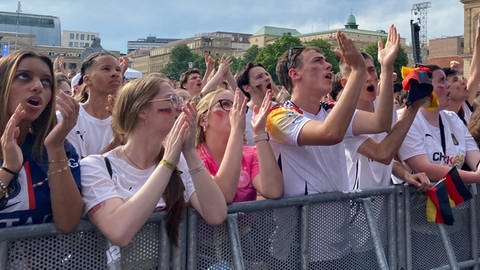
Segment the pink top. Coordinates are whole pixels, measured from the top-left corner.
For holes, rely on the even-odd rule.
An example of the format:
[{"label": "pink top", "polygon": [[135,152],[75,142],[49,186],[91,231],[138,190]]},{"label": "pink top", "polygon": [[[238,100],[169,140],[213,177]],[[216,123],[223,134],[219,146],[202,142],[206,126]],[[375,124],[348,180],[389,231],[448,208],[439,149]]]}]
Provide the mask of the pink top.
[{"label": "pink top", "polygon": [[[252,146],[243,146],[242,158],[240,176],[236,193],[233,202],[238,202],[256,200],[256,190],[253,185],[253,178],[257,175],[259,171],[259,167],[258,160],[256,152],[256,148]],[[198,147],[197,151],[200,157],[203,161],[208,171],[211,175],[215,176],[219,169],[219,165],[215,161],[213,157],[208,150],[204,142]]]}]

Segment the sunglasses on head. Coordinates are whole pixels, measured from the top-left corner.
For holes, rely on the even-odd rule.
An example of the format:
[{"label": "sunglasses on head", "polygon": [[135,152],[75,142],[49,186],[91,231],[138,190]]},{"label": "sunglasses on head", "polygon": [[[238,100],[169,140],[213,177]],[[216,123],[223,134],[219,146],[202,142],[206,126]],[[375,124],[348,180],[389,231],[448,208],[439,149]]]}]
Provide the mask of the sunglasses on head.
[{"label": "sunglasses on head", "polygon": [[302,54],[300,53],[306,48],[302,47],[293,47],[288,50],[287,59],[287,67],[288,69],[293,68],[296,66],[295,63],[295,61],[298,55]]}]

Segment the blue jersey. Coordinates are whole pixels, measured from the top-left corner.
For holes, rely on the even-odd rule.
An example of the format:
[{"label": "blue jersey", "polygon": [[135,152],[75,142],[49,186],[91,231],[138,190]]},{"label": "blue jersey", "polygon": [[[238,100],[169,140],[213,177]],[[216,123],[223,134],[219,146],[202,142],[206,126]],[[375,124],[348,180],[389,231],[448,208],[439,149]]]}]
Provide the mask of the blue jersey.
[{"label": "blue jersey", "polygon": [[[15,226],[52,222],[52,214],[50,192],[47,175],[48,169],[48,158],[45,148],[42,161],[35,161],[31,155],[31,151],[34,141],[34,134],[29,134],[21,146],[24,160],[23,165],[19,173],[17,178],[12,179],[8,187],[9,197],[0,198],[0,228]],[[80,180],[80,169],[78,156],[73,146],[65,140],[65,149],[69,166],[77,186],[80,190],[81,185]]]}]

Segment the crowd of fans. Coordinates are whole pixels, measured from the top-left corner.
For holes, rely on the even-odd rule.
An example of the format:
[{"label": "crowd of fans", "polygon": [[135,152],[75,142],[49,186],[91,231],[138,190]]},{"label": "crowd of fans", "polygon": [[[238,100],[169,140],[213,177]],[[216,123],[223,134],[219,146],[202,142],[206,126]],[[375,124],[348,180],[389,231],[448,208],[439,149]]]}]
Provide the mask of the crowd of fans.
[{"label": "crowd of fans", "polygon": [[[210,55],[205,56],[207,71],[203,76],[197,68],[185,71],[177,83],[163,74],[153,73],[128,82],[122,78],[128,63],[107,52],[94,53],[83,62],[80,73],[70,80],[63,67],[62,58],[53,62],[33,51],[22,49],[0,59],[1,148],[0,189],[0,228],[52,222],[63,232],[73,232],[82,217],[88,218],[113,243],[122,246],[127,245],[154,211],[166,210],[168,239],[177,244],[179,220],[186,205],[194,207],[208,223],[219,224],[226,220],[228,203],[290,197],[325,192],[362,190],[403,183],[424,191],[456,165],[464,182],[471,183],[480,182],[480,110],[476,110],[480,79],[480,37],[477,33],[468,81],[453,62],[451,67],[421,65],[430,81],[420,90],[432,95],[419,94],[417,89],[402,89],[401,79],[394,73],[393,64],[399,50],[400,36],[392,25],[385,44],[378,42],[378,56],[361,53],[344,33],[338,32],[336,36],[339,46],[340,72],[336,75],[320,49],[313,47],[290,48],[278,60],[276,71],[281,85],[277,86],[261,63],[249,63],[235,75],[231,72],[232,59],[224,56],[216,63]],[[377,74],[373,56],[380,63],[381,73]]]}]

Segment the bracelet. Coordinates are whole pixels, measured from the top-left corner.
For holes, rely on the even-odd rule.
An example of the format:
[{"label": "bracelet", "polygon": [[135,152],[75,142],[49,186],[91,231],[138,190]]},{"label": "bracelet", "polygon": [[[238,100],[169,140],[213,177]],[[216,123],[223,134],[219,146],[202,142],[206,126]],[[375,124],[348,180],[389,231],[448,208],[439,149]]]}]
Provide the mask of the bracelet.
[{"label": "bracelet", "polygon": [[196,168],[191,169],[189,170],[189,174],[192,176],[204,170],[205,169],[205,165],[203,163],[201,164]]},{"label": "bracelet", "polygon": [[60,169],[52,171],[51,173],[50,170],[47,174],[47,176],[49,176],[61,173],[68,170],[69,166],[68,165]]},{"label": "bracelet", "polygon": [[18,177],[18,173],[11,170],[3,166],[2,165],[0,169],[1,169],[10,174],[15,178],[16,177]]},{"label": "bracelet", "polygon": [[2,197],[8,198],[9,196],[8,192],[8,188],[6,184],[1,180],[0,181],[0,198],[4,198]]},{"label": "bracelet", "polygon": [[66,157],[65,159],[55,160],[49,160],[48,162],[49,164],[54,163],[58,163],[67,162],[68,160]]},{"label": "bracelet", "polygon": [[173,171],[177,170],[176,169],[176,165],[165,159],[163,159],[160,161],[160,165],[161,164],[165,166]]},{"label": "bracelet", "polygon": [[268,133],[266,132],[258,135],[254,135],[253,138],[253,140],[255,144],[261,141],[269,141],[270,138]]}]

